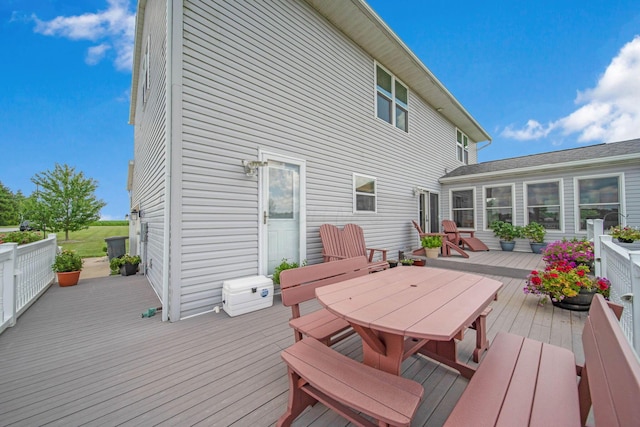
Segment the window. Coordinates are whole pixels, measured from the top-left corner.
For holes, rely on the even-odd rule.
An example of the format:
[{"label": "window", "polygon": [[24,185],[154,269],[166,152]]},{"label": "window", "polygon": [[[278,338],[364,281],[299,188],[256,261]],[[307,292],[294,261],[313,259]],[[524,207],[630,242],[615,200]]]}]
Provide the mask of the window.
[{"label": "window", "polygon": [[493,221],[502,221],[514,224],[513,223],[513,185],[507,185],[508,186],[485,187],[485,194],[486,216],[486,224],[487,228]]},{"label": "window", "polygon": [[551,182],[529,183],[525,184],[526,190],[527,223],[536,222],[542,225],[548,230],[562,230],[561,215],[561,206],[560,181],[553,181]]},{"label": "window", "polygon": [[468,137],[458,129],[456,129],[456,141],[457,155],[457,159],[465,164],[468,164]]},{"label": "window", "polygon": [[406,87],[396,80],[396,78],[384,70],[380,66],[376,66],[376,111],[377,117],[408,133],[408,91]]},{"label": "window", "polygon": [[148,94],[150,87],[150,52],[149,54],[150,46],[150,36],[148,36],[142,63],[142,93],[143,103],[147,103],[146,102],[148,98]]},{"label": "window", "polygon": [[475,224],[474,220],[475,216],[474,209],[474,191],[470,189],[468,190],[459,190],[451,192],[452,208],[452,217],[457,226],[463,228],[475,228]]},{"label": "window", "polygon": [[354,195],[354,212],[376,212],[377,202],[376,189],[376,178],[355,174],[353,175]]},{"label": "window", "polygon": [[578,201],[578,208],[580,215],[579,231],[586,231],[586,219],[605,219],[605,229],[619,224],[620,200],[620,176],[608,176],[610,177],[586,178],[581,178],[577,179]]}]

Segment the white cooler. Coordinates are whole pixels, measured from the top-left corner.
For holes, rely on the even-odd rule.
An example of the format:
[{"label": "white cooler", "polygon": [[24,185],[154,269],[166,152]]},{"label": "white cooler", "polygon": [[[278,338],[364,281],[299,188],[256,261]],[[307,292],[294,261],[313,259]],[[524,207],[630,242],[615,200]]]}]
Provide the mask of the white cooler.
[{"label": "white cooler", "polygon": [[222,293],[223,309],[230,317],[254,311],[272,306],[274,289],[272,280],[264,276],[260,275],[224,281]]}]

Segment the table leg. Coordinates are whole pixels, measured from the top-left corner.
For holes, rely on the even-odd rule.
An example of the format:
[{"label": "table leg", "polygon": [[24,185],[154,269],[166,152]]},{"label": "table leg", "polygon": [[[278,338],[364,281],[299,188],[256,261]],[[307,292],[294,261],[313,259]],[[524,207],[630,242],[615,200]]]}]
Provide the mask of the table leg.
[{"label": "table leg", "polygon": [[400,375],[401,364],[403,360],[404,350],[404,337],[401,335],[397,335],[384,332],[376,332],[379,339],[384,345],[384,352],[377,351],[373,346],[369,345],[368,340],[363,339],[363,362],[367,365],[395,375]]},{"label": "table leg", "polygon": [[442,363],[460,372],[463,377],[470,379],[475,372],[474,368],[459,361],[457,357],[457,343],[455,339],[448,341],[428,341],[418,352],[432,359]]}]

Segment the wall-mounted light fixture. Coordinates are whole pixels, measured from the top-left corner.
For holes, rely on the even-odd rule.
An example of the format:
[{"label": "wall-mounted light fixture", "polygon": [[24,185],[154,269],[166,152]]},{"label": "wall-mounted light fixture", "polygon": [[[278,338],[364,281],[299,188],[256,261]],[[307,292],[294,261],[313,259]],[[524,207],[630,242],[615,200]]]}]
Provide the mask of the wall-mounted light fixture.
[{"label": "wall-mounted light fixture", "polygon": [[143,212],[142,211],[135,208],[134,207],[131,211],[130,216],[131,220],[135,221],[136,220],[139,218],[142,218],[143,214]]},{"label": "wall-mounted light fixture", "polygon": [[441,107],[439,107],[437,108],[436,109],[437,112],[442,112],[443,110],[443,108]]},{"label": "wall-mounted light fixture", "polygon": [[245,174],[248,176],[255,176],[257,173],[259,167],[264,167],[268,166],[268,162],[254,161],[244,160],[243,159],[242,164],[243,165],[245,170]]},{"label": "wall-mounted light fixture", "polygon": [[414,197],[419,195],[420,193],[424,192],[428,192],[429,190],[423,187],[417,186],[413,188],[413,193]]}]

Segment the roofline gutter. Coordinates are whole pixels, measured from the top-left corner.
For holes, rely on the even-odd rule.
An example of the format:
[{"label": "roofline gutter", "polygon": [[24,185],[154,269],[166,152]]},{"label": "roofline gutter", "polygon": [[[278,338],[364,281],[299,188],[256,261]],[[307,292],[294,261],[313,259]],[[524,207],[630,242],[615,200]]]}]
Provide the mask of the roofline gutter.
[{"label": "roofline gutter", "polygon": [[640,153],[632,153],[623,155],[593,159],[566,162],[551,164],[525,167],[516,169],[509,169],[505,170],[473,174],[451,177],[443,177],[438,180],[442,184],[447,184],[461,182],[467,182],[471,179],[476,180],[490,178],[498,178],[504,176],[512,176],[515,174],[523,174],[531,172],[550,171],[556,169],[586,167],[609,163],[632,162],[633,160],[640,159]]},{"label": "roofline gutter", "polygon": [[141,41],[143,30],[143,24],[147,0],[139,0],[136,13],[136,19],[135,26],[136,30],[134,46],[132,70],[132,78],[130,100],[129,120],[128,124],[133,125],[135,124],[135,108],[137,103],[138,85],[137,77],[139,73]]}]

